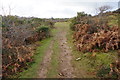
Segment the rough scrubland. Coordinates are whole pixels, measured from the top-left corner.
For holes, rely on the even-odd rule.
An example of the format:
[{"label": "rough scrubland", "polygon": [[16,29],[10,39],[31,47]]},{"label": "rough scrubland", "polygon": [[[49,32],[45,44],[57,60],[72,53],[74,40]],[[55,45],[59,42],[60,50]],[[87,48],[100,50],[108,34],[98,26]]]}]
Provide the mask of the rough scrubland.
[{"label": "rough scrubland", "polygon": [[[77,53],[73,55],[77,56],[75,57],[79,56],[77,60],[80,62],[85,63],[83,66],[87,68],[88,70],[93,71],[92,73],[96,75],[98,77],[102,78],[115,77],[119,77],[120,75],[120,71],[118,66],[120,65],[120,61],[118,56],[120,53],[119,54],[120,44],[119,26],[118,24],[119,22],[119,12],[117,9],[116,11],[103,13],[102,15],[97,15],[93,16],[86,14],[83,12],[77,13],[77,16],[72,19],[71,20],[70,28],[71,28],[73,36],[73,42],[79,52],[74,51],[76,50],[76,49],[72,52]],[[80,66],[82,64],[80,63],[74,62],[74,64],[77,64],[76,67]],[[88,68],[85,66],[87,63],[88,67]],[[79,74],[79,71],[78,72]]]},{"label": "rough scrubland", "polygon": [[2,29],[2,74],[3,78],[30,78],[28,77],[35,78],[47,78],[45,77],[56,78],[116,78],[120,77],[120,50],[119,52],[120,47],[119,22],[120,17],[119,12],[120,14],[119,9],[118,10],[109,12],[105,12],[105,13],[92,16],[83,12],[78,12],[76,17],[68,19],[69,18],[44,19],[32,17],[26,18],[27,17],[22,17],[7,15],[9,16],[1,16],[2,18],[2,24],[0,29]]},{"label": "rough scrubland", "polygon": [[18,72],[21,72],[23,70],[22,68],[28,69],[27,68],[28,63],[33,61],[32,57],[37,46],[36,44],[33,44],[37,41],[39,41],[48,37],[50,37],[50,31],[54,24],[54,23],[49,21],[45,21],[44,19],[37,18],[31,17],[33,18],[27,18],[23,17],[13,16],[7,15],[9,16],[2,16],[2,45],[3,43],[2,50],[2,62],[3,76],[7,77],[11,75],[13,75]]}]

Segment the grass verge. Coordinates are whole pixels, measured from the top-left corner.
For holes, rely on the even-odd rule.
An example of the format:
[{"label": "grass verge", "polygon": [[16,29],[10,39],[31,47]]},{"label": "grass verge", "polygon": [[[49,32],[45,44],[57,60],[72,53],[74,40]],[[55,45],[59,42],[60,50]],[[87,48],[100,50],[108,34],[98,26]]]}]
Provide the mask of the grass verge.
[{"label": "grass verge", "polygon": [[37,49],[34,56],[33,55],[34,61],[35,62],[30,65],[30,68],[27,69],[29,70],[26,70],[20,73],[20,77],[18,78],[37,78],[38,74],[37,73],[39,69],[40,65],[40,63],[41,63],[43,58],[45,54],[44,54],[46,50],[49,46],[52,39],[53,38],[50,38],[43,40],[39,42],[40,45]]}]

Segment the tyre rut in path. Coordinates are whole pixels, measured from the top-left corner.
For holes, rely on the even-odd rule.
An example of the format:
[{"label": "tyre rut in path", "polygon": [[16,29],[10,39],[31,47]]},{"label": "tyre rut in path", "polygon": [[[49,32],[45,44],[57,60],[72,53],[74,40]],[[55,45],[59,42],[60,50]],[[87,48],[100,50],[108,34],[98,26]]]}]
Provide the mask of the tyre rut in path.
[{"label": "tyre rut in path", "polygon": [[[62,78],[74,78],[75,77],[73,73],[74,70],[71,63],[72,58],[71,53],[73,51],[71,51],[69,46],[67,44],[67,37],[66,39],[67,32],[67,28],[62,27],[58,27],[59,31],[58,35],[58,39],[60,47],[61,50],[59,59],[60,61],[60,67],[59,72],[60,70],[59,77]],[[65,29],[60,29],[60,28],[64,28]]]},{"label": "tyre rut in path", "polygon": [[53,41],[51,41],[51,43],[48,49],[46,50],[45,55],[41,64],[40,65],[40,69],[38,73],[39,77],[38,75],[38,78],[46,78],[46,75],[48,71],[51,59],[52,54],[53,52],[52,47]]}]

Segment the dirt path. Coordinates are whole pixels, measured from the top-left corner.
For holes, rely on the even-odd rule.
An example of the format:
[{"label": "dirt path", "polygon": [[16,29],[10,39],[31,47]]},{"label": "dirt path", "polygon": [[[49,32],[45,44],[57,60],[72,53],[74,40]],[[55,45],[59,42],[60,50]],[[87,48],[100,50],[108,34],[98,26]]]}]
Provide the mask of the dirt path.
[{"label": "dirt path", "polygon": [[[56,24],[56,29],[57,31],[55,35],[54,33],[53,39],[54,41],[58,41],[58,43],[60,50],[59,55],[61,56],[58,56],[59,64],[60,62],[58,69],[59,67],[58,72],[59,73],[55,75],[58,75],[59,78],[72,78],[74,77],[73,72],[74,71],[72,66],[71,63],[72,58],[71,53],[71,51],[68,45],[67,44],[67,37],[66,39],[67,32],[68,26],[67,28],[68,24],[67,26],[63,25],[65,23],[61,23],[57,25]],[[46,78],[46,76],[50,66],[51,58],[53,52],[52,48],[53,50],[53,46],[52,46],[54,43],[55,42],[51,41],[51,45],[50,44],[49,49],[47,49],[44,57],[42,62],[40,66],[39,74],[39,78]]]},{"label": "dirt path", "polygon": [[73,78],[74,77],[73,72],[73,68],[71,64],[72,56],[71,57],[71,52],[70,48],[67,44],[67,37],[66,39],[67,32],[67,28],[63,28],[65,27],[67,26],[65,26],[63,27],[58,27],[59,31],[59,35],[58,40],[59,38],[58,42],[59,40],[61,50],[60,55],[60,77],[63,78]]}]

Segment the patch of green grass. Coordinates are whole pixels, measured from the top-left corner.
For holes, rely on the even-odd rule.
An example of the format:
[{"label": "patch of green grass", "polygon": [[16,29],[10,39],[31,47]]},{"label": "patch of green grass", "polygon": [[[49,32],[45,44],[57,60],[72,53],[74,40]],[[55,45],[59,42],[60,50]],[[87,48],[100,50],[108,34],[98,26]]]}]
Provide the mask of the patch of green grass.
[{"label": "patch of green grass", "polygon": [[47,77],[50,78],[56,78],[58,73],[59,59],[59,53],[60,51],[59,46],[57,42],[58,41],[55,41],[53,47],[53,51],[51,59],[50,69],[48,70]]},{"label": "patch of green grass", "polygon": [[57,26],[62,27],[69,27],[69,22],[57,22],[56,24],[55,22],[55,27],[59,27]]},{"label": "patch of green grass", "polygon": [[58,30],[54,28],[54,29],[51,30],[52,37],[53,36],[57,33],[55,32],[58,32]]},{"label": "patch of green grass", "polygon": [[118,16],[116,15],[110,15],[109,17],[108,15],[109,22],[108,20],[108,24],[110,27],[114,26],[118,26]]},{"label": "patch of green grass", "polygon": [[110,20],[108,24],[110,25],[110,27],[114,26],[118,26],[118,20],[111,20],[111,22]]},{"label": "patch of green grass", "polygon": [[40,65],[40,63],[41,63],[43,58],[45,54],[44,54],[46,50],[49,46],[52,39],[53,38],[50,38],[43,40],[39,42],[40,44],[40,45],[37,49],[35,55],[33,56],[34,60],[34,63],[32,63],[30,68],[27,69],[29,70],[26,70],[20,73],[20,77],[18,78],[37,78],[38,74],[37,73],[39,69]]}]

